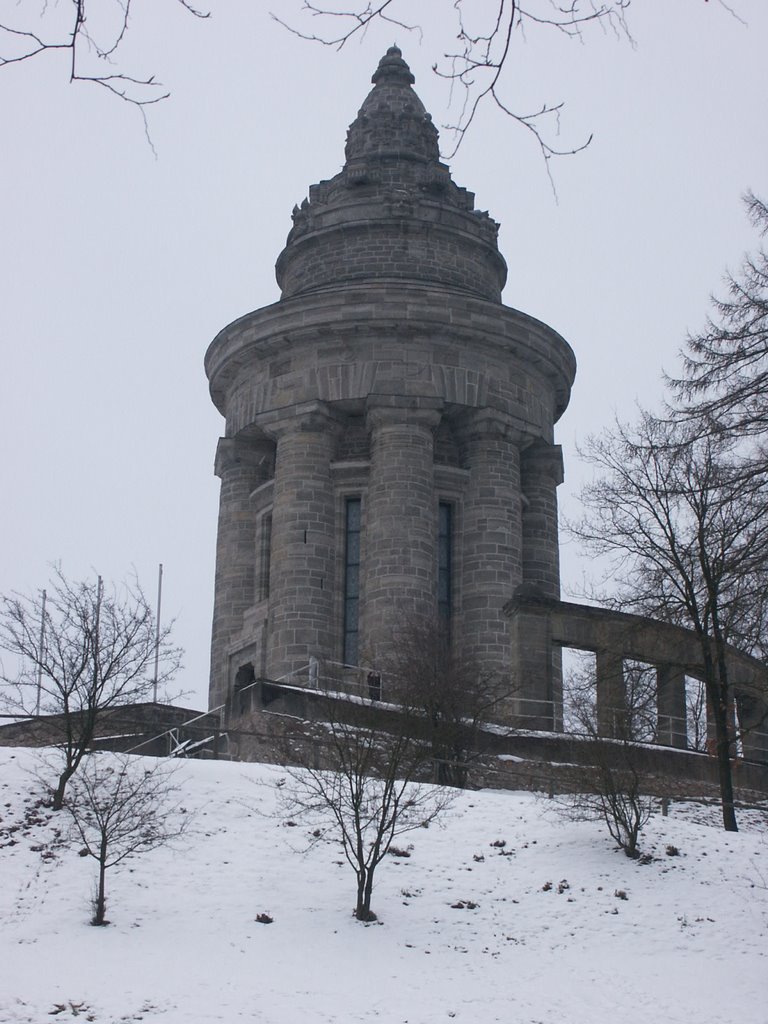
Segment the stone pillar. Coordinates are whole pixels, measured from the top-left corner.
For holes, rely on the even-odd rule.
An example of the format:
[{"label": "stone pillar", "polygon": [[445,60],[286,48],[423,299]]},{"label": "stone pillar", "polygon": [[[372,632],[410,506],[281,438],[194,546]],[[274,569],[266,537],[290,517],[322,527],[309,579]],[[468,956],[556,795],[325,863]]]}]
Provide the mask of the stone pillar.
[{"label": "stone pillar", "polygon": [[256,547],[255,542],[255,518],[251,510],[250,495],[254,489],[271,476],[274,447],[272,441],[255,439],[221,438],[217,447],[215,471],[221,482],[216,561],[214,607],[212,634],[210,704],[216,708],[227,700],[229,687],[229,652],[232,640],[241,632],[244,611],[254,603]]},{"label": "stone pillar", "polygon": [[[539,439],[521,452],[520,481],[522,493],[522,574],[524,587],[533,587],[544,597],[559,600],[560,590],[557,487],[563,480],[562,448]],[[541,724],[539,728],[562,729],[563,706],[562,653],[560,648],[550,644],[546,678],[538,678],[528,672],[523,680],[524,692],[529,705],[535,698],[539,707],[548,709],[548,724]],[[529,642],[524,635],[517,641],[525,644]],[[536,640],[537,644],[543,643],[543,637]]]},{"label": "stone pillar", "polygon": [[603,648],[596,651],[596,705],[598,734],[605,737],[629,739],[626,735],[626,689],[623,670],[623,659],[621,654],[609,649]]},{"label": "stone pillar", "polygon": [[[521,603],[514,599],[508,607],[509,624],[512,647],[512,690],[513,724],[522,729],[553,731],[562,731],[561,649],[552,643],[549,615],[546,603],[527,600]],[[559,685],[559,703],[555,698],[557,685]]]},{"label": "stone pillar", "polygon": [[743,752],[746,759],[768,764],[768,706],[765,699],[765,692],[762,687],[748,686],[741,686],[737,684],[735,689],[739,723],[743,732]]},{"label": "stone pillar", "polygon": [[268,638],[267,676],[275,680],[307,665],[311,656],[322,660],[332,657],[336,635],[334,619],[335,567],[335,544],[334,499],[330,470],[340,426],[324,403],[317,402],[294,408],[275,426],[269,426],[277,437],[273,506]]},{"label": "stone pillar", "polygon": [[658,723],[657,730],[659,743],[683,749],[687,748],[685,672],[680,666],[666,665],[659,665],[656,670],[657,680],[657,713]]},{"label": "stone pillar", "polygon": [[557,496],[556,489],[563,480],[562,448],[557,445],[550,445],[542,441],[537,441],[523,451],[520,468],[521,486],[524,498],[522,516],[522,569],[524,582],[536,585],[545,597],[559,599],[560,593]]},{"label": "stone pillar", "polygon": [[509,623],[502,610],[522,580],[522,553],[519,434],[511,429],[509,417],[492,410],[478,410],[459,420],[457,430],[464,463],[469,475],[463,498],[460,595],[461,599],[461,620],[456,632],[457,650],[481,671],[493,674],[500,682],[510,678],[512,656]]},{"label": "stone pillar", "polygon": [[361,576],[361,660],[373,665],[385,663],[397,633],[409,622],[437,622],[436,570],[437,510],[434,487],[433,433],[440,420],[440,401],[378,396],[367,400],[367,421],[371,436],[371,456],[366,508],[365,562]]}]

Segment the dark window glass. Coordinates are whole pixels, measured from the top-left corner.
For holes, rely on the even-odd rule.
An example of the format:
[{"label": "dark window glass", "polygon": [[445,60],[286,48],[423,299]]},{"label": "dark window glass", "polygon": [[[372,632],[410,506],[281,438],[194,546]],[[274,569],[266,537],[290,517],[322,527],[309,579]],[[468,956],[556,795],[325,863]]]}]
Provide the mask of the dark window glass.
[{"label": "dark window glass", "polygon": [[361,498],[350,498],[345,501],[345,575],[344,610],[343,663],[350,665],[357,665],[359,656],[358,645],[359,600],[361,508]]},{"label": "dark window glass", "polygon": [[259,571],[259,599],[265,599],[269,597],[269,581],[271,557],[272,512],[263,515],[261,523],[260,550]]},{"label": "dark window glass", "polygon": [[439,506],[438,535],[438,607],[439,620],[446,636],[449,637],[450,623],[452,607],[452,514],[453,510],[450,504],[441,502]]}]

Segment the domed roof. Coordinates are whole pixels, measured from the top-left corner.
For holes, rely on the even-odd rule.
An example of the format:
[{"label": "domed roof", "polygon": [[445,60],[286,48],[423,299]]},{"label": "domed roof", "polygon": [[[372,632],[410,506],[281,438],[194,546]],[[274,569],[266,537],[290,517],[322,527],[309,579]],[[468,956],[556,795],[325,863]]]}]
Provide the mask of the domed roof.
[{"label": "domed roof", "polygon": [[397,46],[388,48],[372,77],[373,86],[348,130],[343,170],[333,178],[310,187],[309,198],[293,211],[294,226],[275,270],[284,297],[356,282],[398,280],[449,287],[498,301],[506,278],[506,265],[497,248],[498,226],[486,213],[474,210],[474,195],[453,183],[448,166],[440,161],[437,129],[412,87],[415,79]]}]

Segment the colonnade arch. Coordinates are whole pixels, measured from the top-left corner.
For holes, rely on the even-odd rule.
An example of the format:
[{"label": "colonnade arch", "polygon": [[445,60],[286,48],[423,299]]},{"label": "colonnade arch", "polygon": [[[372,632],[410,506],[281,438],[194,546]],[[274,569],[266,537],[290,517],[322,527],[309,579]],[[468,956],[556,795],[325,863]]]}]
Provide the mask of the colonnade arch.
[{"label": "colonnade arch", "polygon": [[[553,654],[566,648],[590,652],[594,655],[596,718],[599,734],[608,738],[621,736],[628,711],[624,663],[635,661],[652,667],[655,673],[656,730],[658,743],[680,749],[693,749],[687,730],[686,680],[704,680],[705,674],[700,639],[691,631],[645,617],[551,599],[531,588],[521,587],[505,609],[513,635],[535,636],[535,643],[515,647],[515,674],[519,679],[540,678],[550,672]],[[768,762],[768,669],[761,661],[733,648],[728,648],[726,658],[732,693],[732,705],[729,712],[740,727],[733,732],[740,738],[736,752],[755,761]],[[562,706],[541,711],[519,702],[517,723],[523,727],[539,729],[562,714]]]}]

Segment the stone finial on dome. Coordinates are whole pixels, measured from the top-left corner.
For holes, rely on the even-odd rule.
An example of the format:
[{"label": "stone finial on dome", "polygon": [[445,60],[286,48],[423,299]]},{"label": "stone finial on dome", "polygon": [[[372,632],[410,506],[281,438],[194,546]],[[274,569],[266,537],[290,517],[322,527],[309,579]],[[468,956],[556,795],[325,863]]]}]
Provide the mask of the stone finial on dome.
[{"label": "stone finial on dome", "polygon": [[373,84],[377,84],[385,78],[392,81],[400,79],[404,84],[413,85],[416,81],[407,63],[403,60],[401,50],[394,44],[380,60],[378,66],[371,79]]},{"label": "stone finial on dome", "polygon": [[415,79],[398,46],[391,46],[381,59],[372,77],[374,87],[365,99],[354,122],[350,125],[345,153],[347,165],[394,158],[424,162],[439,162],[438,133],[422,102],[412,88]]}]

